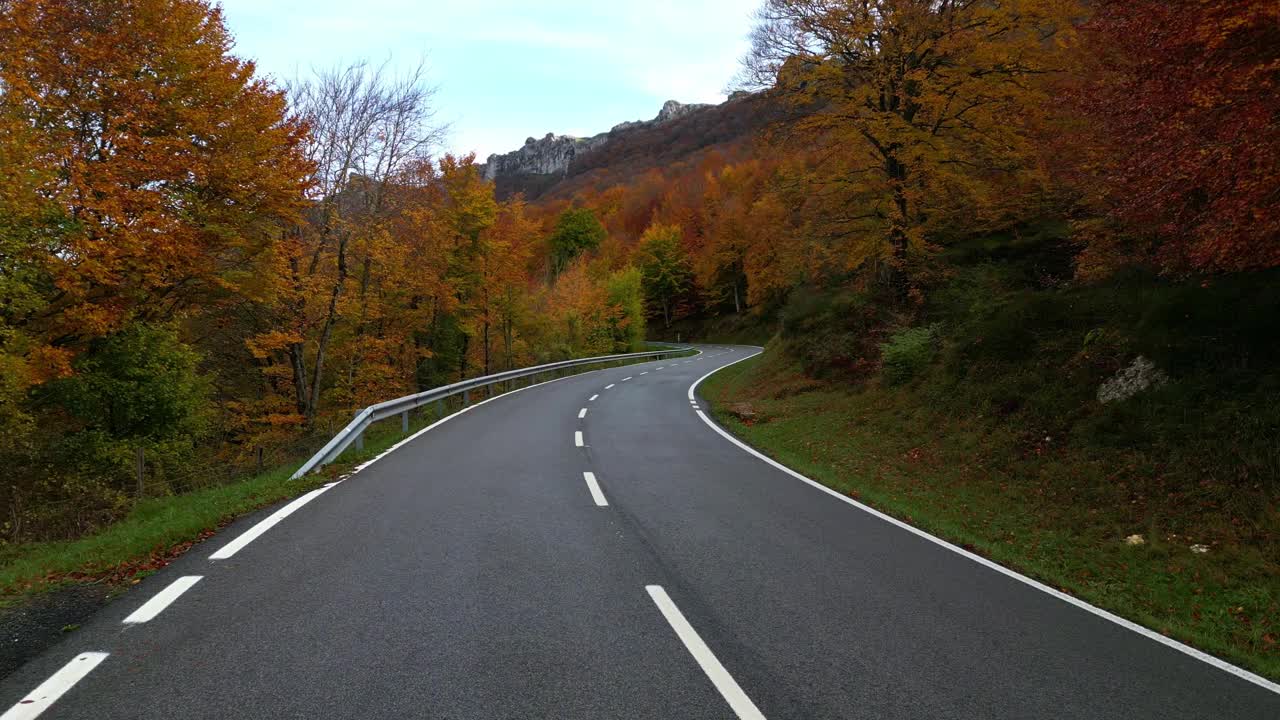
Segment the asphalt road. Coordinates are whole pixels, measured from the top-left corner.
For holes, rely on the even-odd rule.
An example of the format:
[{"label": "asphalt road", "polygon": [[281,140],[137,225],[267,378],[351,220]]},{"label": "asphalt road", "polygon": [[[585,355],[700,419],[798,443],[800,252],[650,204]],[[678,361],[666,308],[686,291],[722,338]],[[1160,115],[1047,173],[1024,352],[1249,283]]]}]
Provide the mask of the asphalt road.
[{"label": "asphalt road", "polygon": [[653,362],[573,376],[480,404],[406,443],[344,482],[286,507],[294,511],[261,534],[244,535],[279,507],[242,519],[106,607],[93,621],[0,683],[1,717],[84,718],[796,718],[1280,718],[1280,693],[1127,628],[816,489],[736,446],[700,417],[688,388],[709,371],[752,354],[756,349],[712,346],[695,359]]}]

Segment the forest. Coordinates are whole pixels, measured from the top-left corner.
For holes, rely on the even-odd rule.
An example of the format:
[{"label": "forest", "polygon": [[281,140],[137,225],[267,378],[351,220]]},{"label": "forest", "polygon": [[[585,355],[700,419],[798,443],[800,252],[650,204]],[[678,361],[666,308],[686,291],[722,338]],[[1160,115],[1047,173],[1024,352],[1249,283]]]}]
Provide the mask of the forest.
[{"label": "forest", "polygon": [[[1173,528],[1240,549],[1251,563],[1245,575],[1274,577],[1277,536],[1280,322],[1280,5],[1258,0],[940,0],[764,1],[735,88],[748,91],[734,126],[702,127],[703,141],[641,139],[589,154],[579,173],[536,197],[494,192],[472,157],[443,153],[445,129],[426,69],[402,74],[364,61],[316,71],[288,84],[262,76],[236,52],[217,5],[201,0],[10,0],[0,3],[0,430],[4,544],[77,539],[122,520],[142,498],[179,496],[299,459],[368,404],[469,377],[560,359],[639,349],[646,339],[768,342],[762,374],[777,392],[725,399],[753,403],[736,421],[763,424],[762,409],[818,388],[886,403],[941,407],[1003,435],[999,449],[958,454],[950,463],[1062,454],[1110,491],[1092,497],[1075,471],[1050,479],[1055,502],[1128,507],[1116,524],[1150,536]],[[1275,658],[1277,596],[1265,593],[1232,643]],[[1133,402],[1105,402],[1098,388],[1121,376],[1147,390]]]}]

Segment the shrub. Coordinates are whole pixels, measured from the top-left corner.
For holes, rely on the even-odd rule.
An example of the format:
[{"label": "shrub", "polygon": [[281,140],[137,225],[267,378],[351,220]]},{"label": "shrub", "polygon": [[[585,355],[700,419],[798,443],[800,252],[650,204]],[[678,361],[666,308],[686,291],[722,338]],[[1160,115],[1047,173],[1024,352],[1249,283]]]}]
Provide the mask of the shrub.
[{"label": "shrub", "polygon": [[882,364],[884,376],[890,383],[897,384],[905,382],[913,378],[931,362],[936,352],[938,333],[938,325],[932,325],[902,330],[892,335],[887,342],[881,344]]},{"label": "shrub", "polygon": [[781,313],[780,339],[787,354],[799,361],[805,374],[818,377],[836,373],[855,374],[872,364],[876,354],[876,344],[885,321],[885,305],[870,293],[854,289],[829,290],[821,288],[801,287],[791,293]]},{"label": "shrub", "polygon": [[212,433],[209,379],[198,372],[199,355],[179,340],[172,328],[136,323],[113,335],[95,341],[73,362],[74,374],[49,382],[35,390],[39,442],[30,448],[0,447],[0,461],[26,465],[16,482],[8,483],[0,493],[0,500],[8,510],[0,535],[9,540],[44,539],[75,537],[119,518],[137,496],[136,452],[144,451],[144,495],[164,495],[200,487],[211,468],[196,462],[198,444]]}]

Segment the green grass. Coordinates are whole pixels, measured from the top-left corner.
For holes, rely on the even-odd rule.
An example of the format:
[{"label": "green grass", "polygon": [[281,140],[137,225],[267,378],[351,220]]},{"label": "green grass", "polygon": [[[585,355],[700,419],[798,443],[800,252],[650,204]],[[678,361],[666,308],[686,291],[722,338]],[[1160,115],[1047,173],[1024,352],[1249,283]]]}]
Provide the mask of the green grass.
[{"label": "green grass", "polygon": [[[369,460],[406,436],[400,432],[399,418],[378,424],[367,430],[364,450],[344,452],[335,465],[297,480],[288,479],[300,463],[280,467],[234,482],[180,495],[146,499],[138,503],[126,517],[95,534],[69,541],[32,543],[6,546],[0,552],[0,592],[11,602],[30,592],[36,592],[76,582],[95,581],[121,582],[151,571],[196,541],[238,517],[261,508],[308,492],[361,462]],[[411,422],[412,433],[437,419],[433,409]]]},{"label": "green grass", "polygon": [[[1125,617],[1274,679],[1280,679],[1280,521],[1274,503],[1258,502],[1251,487],[1193,493],[1165,486],[1162,442],[1106,444],[1086,433],[1058,437],[989,411],[990,397],[1006,379],[995,375],[969,379],[961,387],[939,366],[923,381],[900,387],[878,381],[814,380],[774,344],[765,355],[720,371],[701,386],[719,421],[740,437],[783,463],[839,491],[923,529]],[[943,387],[963,394],[962,401],[939,401]],[[1143,534],[1146,544],[1131,547],[1122,540],[1131,534]],[[1189,547],[1200,542],[1210,546],[1208,554],[1192,554]]]},{"label": "green grass", "polygon": [[[0,546],[0,604],[20,602],[23,595],[78,582],[123,582],[148,573],[231,520],[260,508],[301,495],[357,465],[374,457],[405,437],[398,416],[373,425],[366,432],[363,450],[348,448],[333,465],[298,480],[289,480],[300,461],[234,482],[188,493],[141,500],[126,517],[99,532],[76,540]],[[439,419],[433,404],[411,413],[410,434]],[[459,396],[446,401],[445,414],[456,413],[461,407]],[[628,364],[619,362],[572,369],[576,373]],[[481,392],[472,392],[474,402],[484,400]]]},{"label": "green grass", "polygon": [[44,589],[67,581],[111,574],[131,563],[142,563],[154,556],[163,557],[175,546],[198,539],[203,534],[240,515],[311,489],[325,480],[323,476],[313,476],[297,481],[288,481],[293,468],[281,468],[238,482],[177,496],[142,500],[124,519],[101,532],[74,541],[30,543],[6,547],[0,566],[0,592],[9,593]]}]

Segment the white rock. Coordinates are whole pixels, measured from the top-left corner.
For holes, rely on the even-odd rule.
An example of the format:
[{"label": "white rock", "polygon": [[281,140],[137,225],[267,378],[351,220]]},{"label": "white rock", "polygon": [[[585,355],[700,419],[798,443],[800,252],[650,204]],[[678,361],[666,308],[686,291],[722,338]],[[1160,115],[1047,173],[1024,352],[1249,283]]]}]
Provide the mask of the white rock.
[{"label": "white rock", "polygon": [[1190,546],[1191,552],[1198,554],[1204,554],[1208,552],[1210,548],[1206,545],[1200,544],[1194,544]]},{"label": "white rock", "polygon": [[1128,399],[1148,388],[1162,386],[1170,379],[1150,361],[1143,356],[1138,356],[1130,365],[1122,369],[1101,385],[1097,393],[1097,399],[1104,404],[1112,401]]},{"label": "white rock", "polygon": [[1134,534],[1125,538],[1125,544],[1132,546],[1142,545],[1146,542],[1141,534]]},{"label": "white rock", "polygon": [[521,148],[504,154],[491,154],[481,166],[482,176],[487,180],[494,180],[499,176],[522,175],[550,175],[566,173],[575,158],[606,143],[614,133],[656,125],[680,118],[701,109],[711,107],[707,104],[683,104],[674,100],[668,100],[653,120],[645,121],[627,121],[614,126],[611,131],[584,138],[548,133],[541,139],[529,137]]}]

